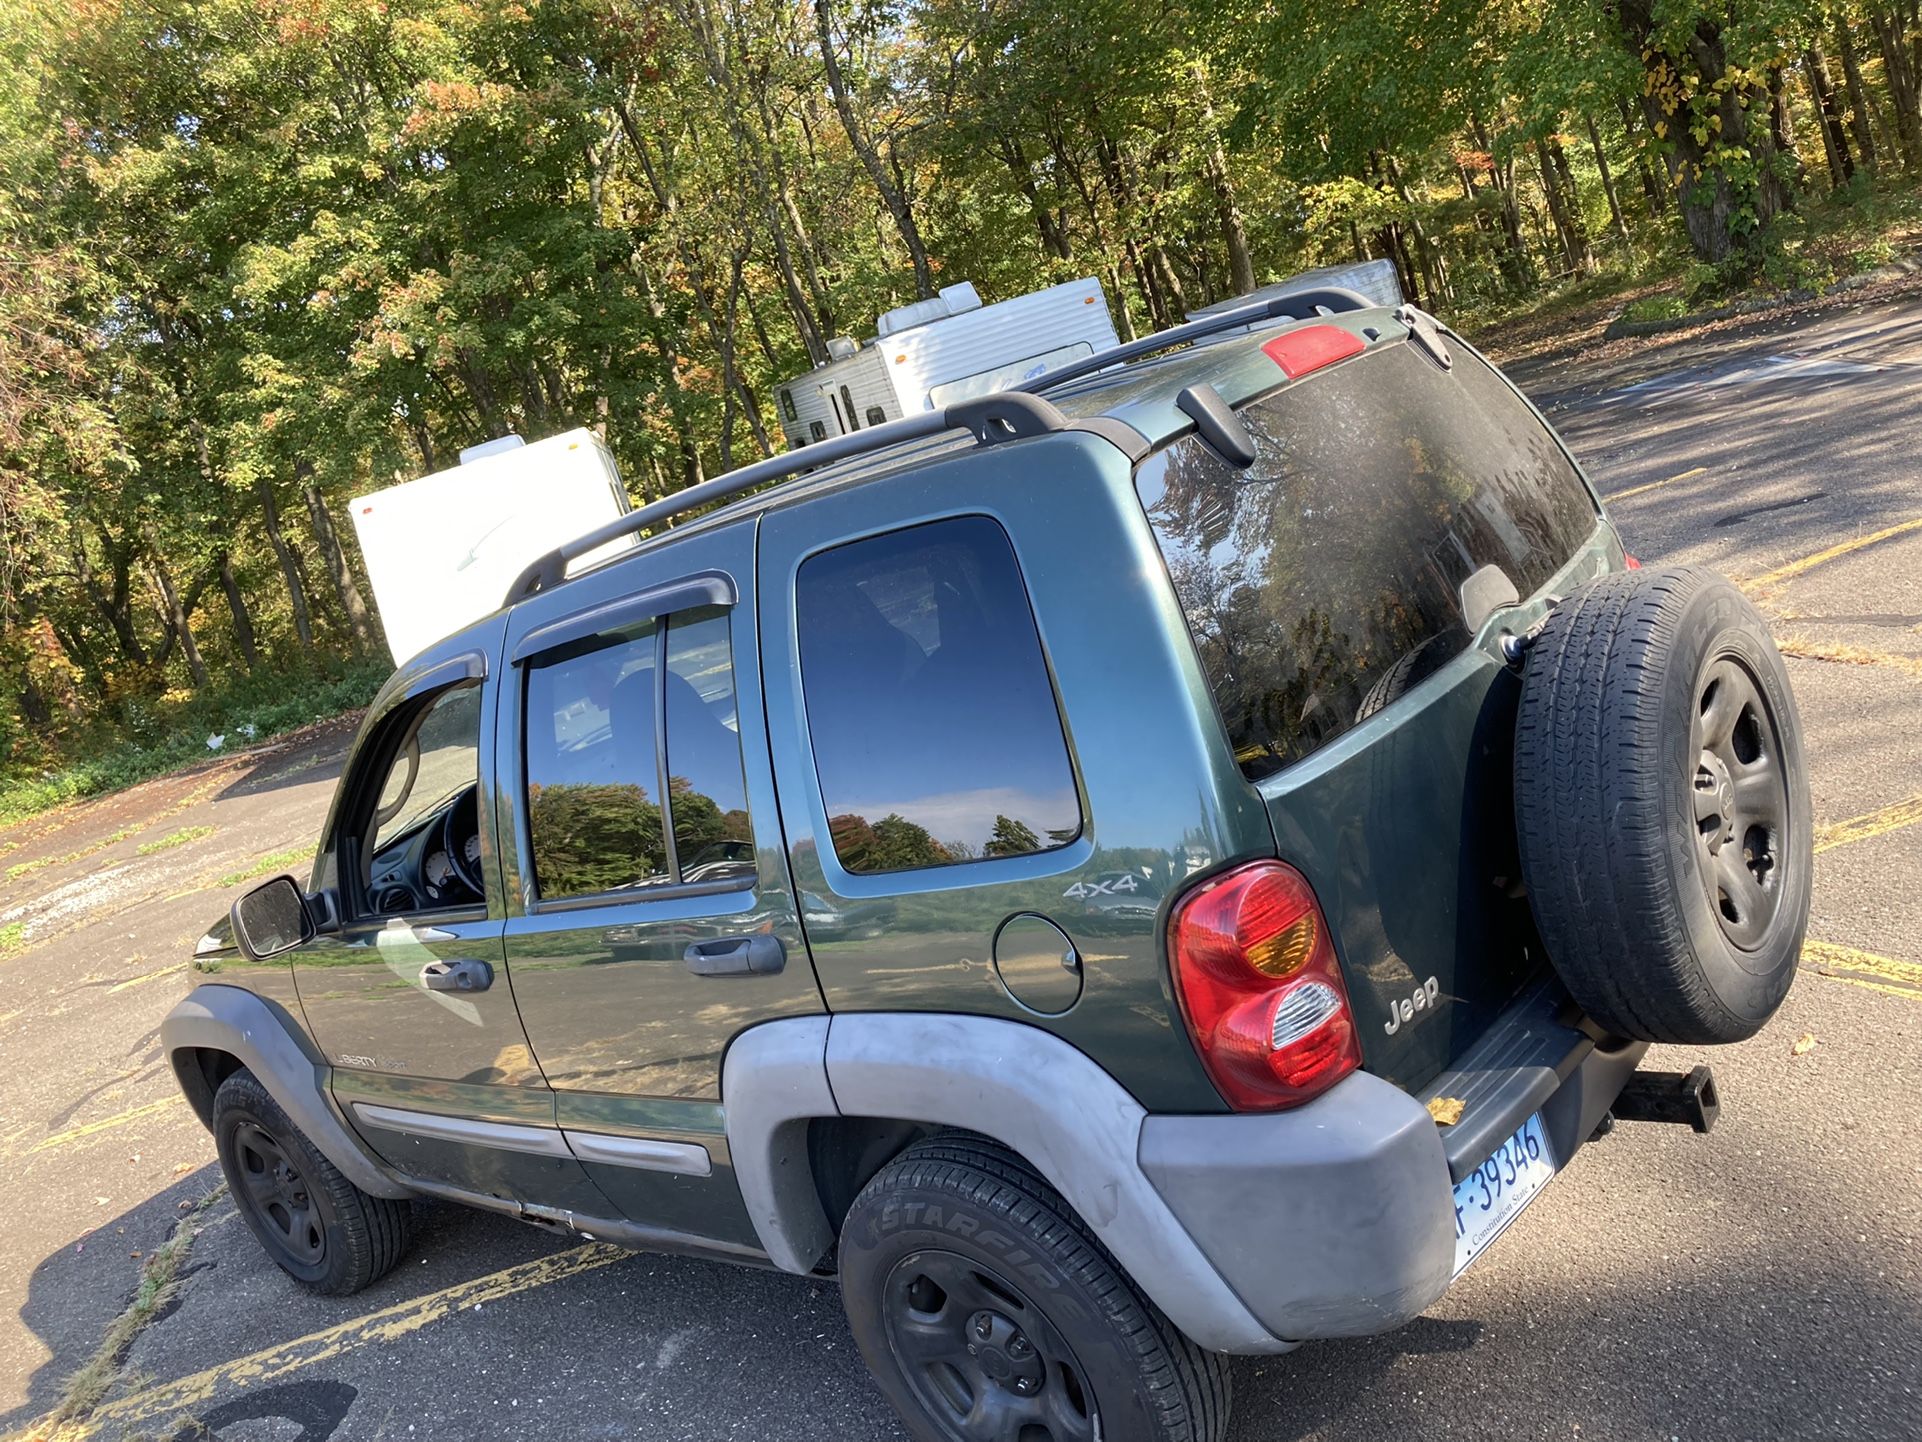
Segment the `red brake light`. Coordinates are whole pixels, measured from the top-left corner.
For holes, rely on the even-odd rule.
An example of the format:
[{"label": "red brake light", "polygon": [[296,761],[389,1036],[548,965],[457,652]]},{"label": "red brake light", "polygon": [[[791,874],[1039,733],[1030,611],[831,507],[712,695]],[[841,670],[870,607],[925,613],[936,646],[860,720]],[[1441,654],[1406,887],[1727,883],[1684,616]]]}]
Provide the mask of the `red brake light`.
[{"label": "red brake light", "polygon": [[1366,344],[1358,335],[1336,326],[1318,323],[1278,336],[1263,344],[1262,349],[1292,379],[1365,350]]},{"label": "red brake light", "polygon": [[1277,1110],[1306,1102],[1361,1066],[1359,1041],[1325,921],[1306,878],[1281,862],[1263,860],[1238,868],[1185,898],[1173,911],[1169,936],[1170,963],[1180,1008],[1209,1075],[1230,1105],[1238,1110]]}]

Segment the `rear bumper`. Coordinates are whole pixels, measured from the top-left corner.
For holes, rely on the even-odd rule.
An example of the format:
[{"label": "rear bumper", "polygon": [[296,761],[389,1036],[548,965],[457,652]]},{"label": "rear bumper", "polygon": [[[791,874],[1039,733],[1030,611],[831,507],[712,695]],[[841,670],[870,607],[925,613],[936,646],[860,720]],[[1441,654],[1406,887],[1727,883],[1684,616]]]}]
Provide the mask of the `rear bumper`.
[{"label": "rear bumper", "polygon": [[1445,1291],[1452,1277],[1455,1237],[1452,1186],[1538,1109],[1560,1166],[1566,1166],[1621,1089],[1646,1049],[1639,1043],[1606,1053],[1558,1018],[1560,992],[1544,985],[1521,998],[1496,1027],[1423,1095],[1458,1097],[1467,1105],[1455,1127],[1438,1129],[1421,1099],[1368,1074],[1356,1074],[1302,1109],[1268,1116],[1148,1117],[1140,1130],[1139,1163],[1152,1186],[1240,1301],[1278,1339],[1366,1335],[1396,1327],[1422,1312]]}]

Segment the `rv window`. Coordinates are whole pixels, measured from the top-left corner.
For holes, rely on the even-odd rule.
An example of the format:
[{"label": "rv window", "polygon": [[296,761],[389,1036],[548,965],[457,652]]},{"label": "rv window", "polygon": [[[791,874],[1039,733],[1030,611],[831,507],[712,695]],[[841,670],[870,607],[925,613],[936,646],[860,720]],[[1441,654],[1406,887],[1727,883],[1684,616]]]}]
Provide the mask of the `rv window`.
[{"label": "rv window", "polygon": [[869,427],[878,426],[886,422],[886,416],[884,410],[879,406],[870,406],[866,412],[866,420]]},{"label": "rv window", "polygon": [[1003,529],[986,517],[966,515],[872,537],[815,555],[802,564],[797,580],[796,609],[806,716],[833,852],[847,872],[873,874],[1047,851],[1071,842],[1081,831],[1079,803],[1053,690],[1014,553]]},{"label": "rv window", "polygon": [[828,437],[825,426],[821,420],[816,419],[809,422],[809,433],[811,441],[819,442],[824,440]]},{"label": "rv window", "polygon": [[787,388],[780,388],[779,395],[783,414],[788,421],[792,422],[799,419],[791,390]]},{"label": "rv window", "polygon": [[840,394],[843,405],[843,414],[846,420],[848,430],[852,432],[860,429],[860,424],[856,417],[856,409],[849,387],[845,384],[840,387]]},{"label": "rv window", "polygon": [[940,409],[954,403],[1008,389],[1070,362],[1093,354],[1093,346],[1087,342],[1077,342],[932,387],[928,395],[931,408]]}]

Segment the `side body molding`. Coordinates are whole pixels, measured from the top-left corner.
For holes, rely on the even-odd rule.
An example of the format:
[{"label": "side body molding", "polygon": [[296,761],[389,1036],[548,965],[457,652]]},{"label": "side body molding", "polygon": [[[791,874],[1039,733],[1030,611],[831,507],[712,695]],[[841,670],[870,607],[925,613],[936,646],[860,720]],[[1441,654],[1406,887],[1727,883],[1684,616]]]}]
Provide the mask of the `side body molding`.
[{"label": "side body molding", "polygon": [[212,1094],[200,1070],[185,1053],[198,1047],[232,1054],[253,1073],[315,1147],[361,1189],[373,1195],[396,1199],[414,1195],[376,1166],[334,1111],[328,1095],[326,1066],[260,996],[237,986],[202,984],[176,1005],[161,1024],[161,1043],[183,1092],[205,1125],[211,1125]]},{"label": "side body molding", "polygon": [[1273,1354],[1293,1345],[1270,1334],[1228,1286],[1142,1172],[1137,1159],[1145,1112],[1123,1088],[1078,1050],[1037,1028],[988,1017],[868,1012],[777,1021],[752,1029],[737,1040],[724,1063],[723,1100],[737,1176],[767,1255],[784,1270],[805,1271],[823,1256],[834,1239],[811,1178],[806,1147],[806,1119],[838,1115],[918,1121],[960,1127],[994,1138],[1019,1153],[1058,1190],[1149,1296],[1186,1333],[1203,1347],[1228,1352]]}]

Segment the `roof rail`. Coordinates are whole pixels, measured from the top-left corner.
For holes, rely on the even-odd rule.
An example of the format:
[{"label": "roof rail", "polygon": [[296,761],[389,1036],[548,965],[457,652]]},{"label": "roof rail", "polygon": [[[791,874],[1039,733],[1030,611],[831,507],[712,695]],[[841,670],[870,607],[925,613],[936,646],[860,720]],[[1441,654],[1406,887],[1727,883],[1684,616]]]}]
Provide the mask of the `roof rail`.
[{"label": "roof rail", "polygon": [[1349,288],[1321,287],[1296,292],[1193,321],[1097,353],[1050,371],[1013,389],[1035,395],[1102,370],[1219,333],[1282,318],[1306,320],[1321,314],[1376,308],[1378,303]]},{"label": "roof rail", "polygon": [[846,459],[955,430],[967,430],[981,446],[1067,428],[1069,421],[1053,405],[1032,395],[1000,392],[956,403],[940,411],[915,415],[812,444],[756,462],[624,514],[542,555],[523,570],[505,595],[504,606],[564,583],[568,563],[606,544],[644,530],[657,523],[786,478]]},{"label": "roof rail", "polygon": [[1351,289],[1328,287],[1298,292],[1195,321],[1094,354],[1017,387],[818,442],[756,462],[633,510],[542,555],[523,570],[505,595],[505,606],[564,583],[568,563],[598,548],[672,518],[777,481],[901,443],[966,429],[981,446],[1070,427],[1069,419],[1039,395],[1055,385],[1214,334],[1282,317],[1308,320],[1318,314],[1371,308],[1375,303]]}]

